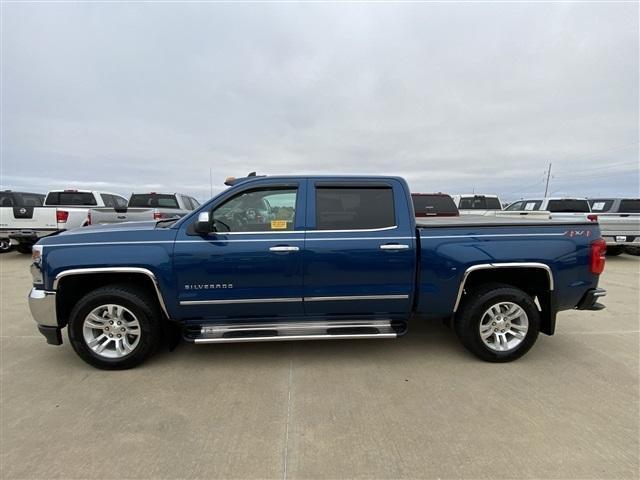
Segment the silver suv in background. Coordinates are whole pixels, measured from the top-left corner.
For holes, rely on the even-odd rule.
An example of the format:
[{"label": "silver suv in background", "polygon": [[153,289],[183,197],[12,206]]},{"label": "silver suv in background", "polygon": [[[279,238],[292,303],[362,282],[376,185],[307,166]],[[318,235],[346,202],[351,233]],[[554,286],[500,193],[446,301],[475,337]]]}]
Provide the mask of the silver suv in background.
[{"label": "silver suv in background", "polygon": [[602,236],[605,240],[607,244],[607,254],[613,256],[621,254],[626,247],[640,247],[640,198],[601,198],[588,198],[592,213],[597,214]]},{"label": "silver suv in background", "polygon": [[113,205],[103,208],[94,208],[89,211],[89,224],[107,224],[134,221],[142,221],[159,220],[185,216],[200,205],[198,201],[188,195],[177,193],[160,193],[152,192],[146,193],[132,194],[128,202],[123,205]]}]

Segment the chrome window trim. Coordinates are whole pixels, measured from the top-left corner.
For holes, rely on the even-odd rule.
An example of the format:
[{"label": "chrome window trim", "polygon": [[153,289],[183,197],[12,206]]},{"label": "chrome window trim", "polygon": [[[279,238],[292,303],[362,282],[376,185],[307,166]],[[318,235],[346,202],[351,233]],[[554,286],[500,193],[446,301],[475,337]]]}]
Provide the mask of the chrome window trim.
[{"label": "chrome window trim", "polygon": [[61,279],[69,276],[90,274],[103,273],[131,273],[144,274],[152,280],[160,305],[167,318],[170,318],[168,311],[161,292],[159,286],[157,279],[151,271],[145,268],[137,267],[101,267],[99,268],[81,268],[65,270],[57,274],[53,283],[53,291],[57,290],[59,283]]},{"label": "chrome window trim", "polygon": [[373,232],[393,230],[398,228],[398,225],[393,225],[393,226],[377,228],[367,229],[355,229],[333,230],[306,230],[305,233],[346,233],[369,232]]},{"label": "chrome window trim", "polygon": [[550,291],[553,291],[555,287],[553,273],[551,269],[547,264],[535,262],[513,262],[509,263],[494,263],[474,265],[466,269],[459,287],[453,310],[454,314],[457,310],[461,301],[466,281],[470,274],[476,271],[489,269],[510,268],[534,268],[546,270],[548,276]]}]

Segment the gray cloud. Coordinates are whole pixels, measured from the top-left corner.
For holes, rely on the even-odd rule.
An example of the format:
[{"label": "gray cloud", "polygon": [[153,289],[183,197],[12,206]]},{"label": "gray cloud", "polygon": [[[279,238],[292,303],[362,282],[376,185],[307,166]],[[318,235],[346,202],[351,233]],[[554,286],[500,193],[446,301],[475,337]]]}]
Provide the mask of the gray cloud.
[{"label": "gray cloud", "polygon": [[553,161],[552,193],[579,195],[639,195],[638,150],[638,3],[328,4],[75,4],[15,3],[2,6],[2,187],[44,191],[56,187],[101,187],[126,194],[141,190],[187,191],[205,200],[209,195],[209,168],[213,169],[217,191],[225,176],[257,171],[270,174],[307,173],[360,173],[404,175],[416,191],[479,191],[500,193],[508,198],[542,194],[545,165]]}]

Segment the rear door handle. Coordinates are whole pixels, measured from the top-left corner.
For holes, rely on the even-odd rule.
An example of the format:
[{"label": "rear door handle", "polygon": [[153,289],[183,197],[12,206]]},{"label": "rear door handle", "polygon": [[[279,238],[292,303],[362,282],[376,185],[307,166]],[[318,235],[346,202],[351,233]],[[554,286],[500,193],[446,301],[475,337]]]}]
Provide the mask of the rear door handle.
[{"label": "rear door handle", "polygon": [[380,245],[380,249],[383,250],[405,250],[410,248],[409,245],[405,244],[382,244],[384,245]]},{"label": "rear door handle", "polygon": [[274,246],[269,248],[270,251],[275,252],[288,252],[299,251],[299,247],[295,246]]}]

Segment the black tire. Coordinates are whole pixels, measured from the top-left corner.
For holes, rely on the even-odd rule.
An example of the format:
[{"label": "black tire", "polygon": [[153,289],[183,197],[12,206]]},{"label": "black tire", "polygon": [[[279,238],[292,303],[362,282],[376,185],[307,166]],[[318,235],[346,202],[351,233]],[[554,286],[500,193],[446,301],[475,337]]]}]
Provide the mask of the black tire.
[{"label": "black tire", "polygon": [[[84,361],[97,368],[108,370],[120,370],[132,368],[140,364],[153,354],[157,348],[162,334],[162,315],[155,300],[143,291],[126,284],[124,285],[111,285],[99,288],[89,293],[77,302],[70,315],[68,325],[68,337],[73,348]],[[140,337],[139,342],[134,350],[121,358],[106,358],[93,351],[86,343],[83,333],[83,323],[88,314],[94,309],[104,304],[115,304],[123,306],[134,314],[140,325]]]},{"label": "black tire", "polygon": [[32,252],[32,245],[28,244],[19,244],[16,246],[16,250],[20,253],[25,254],[31,254]]},{"label": "black tire", "polygon": [[5,253],[11,251],[12,247],[11,242],[9,239],[5,238],[1,238],[0,241],[0,254]]},{"label": "black tire", "polygon": [[[509,285],[494,283],[490,283],[471,291],[465,297],[463,302],[454,319],[454,327],[457,335],[464,347],[472,353],[483,360],[490,362],[509,362],[522,356],[533,346],[537,339],[540,326],[540,313],[533,299],[525,292]],[[510,302],[518,305],[526,313],[529,325],[524,338],[519,344],[510,350],[502,351],[497,351],[490,348],[482,341],[480,334],[480,323],[485,312],[492,306],[501,302]]]},{"label": "black tire", "polygon": [[624,253],[625,249],[624,246],[607,246],[606,253],[607,256],[617,256],[623,253]]}]

